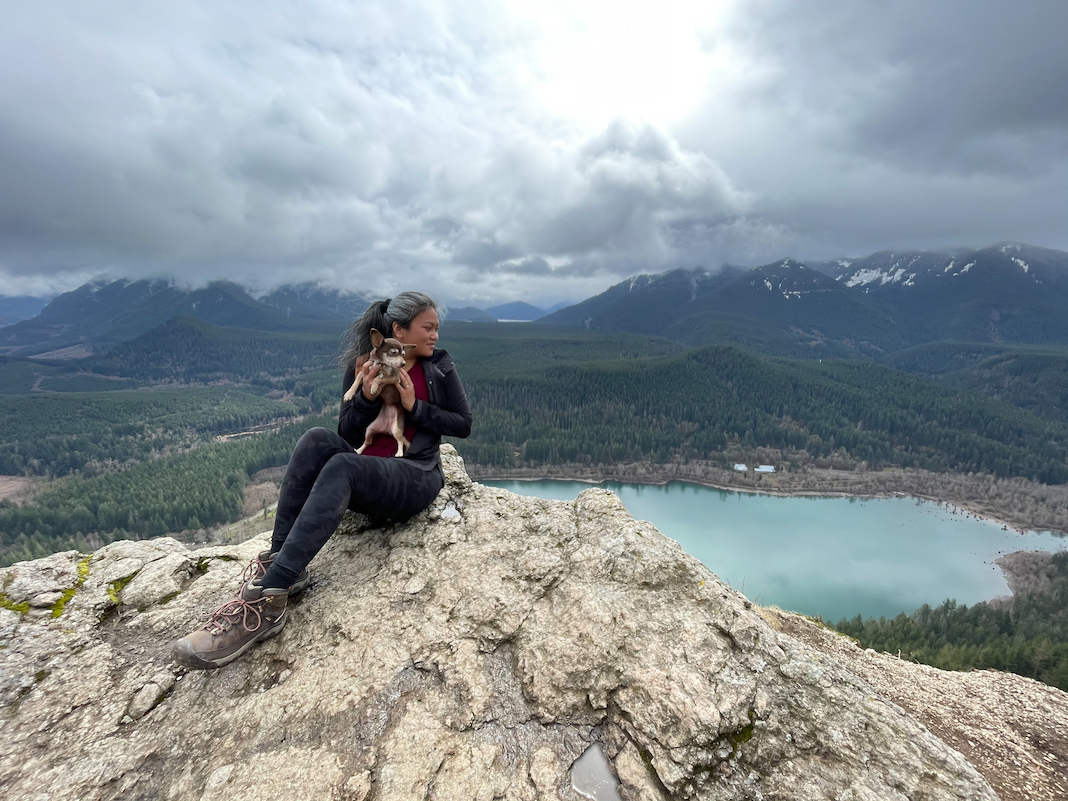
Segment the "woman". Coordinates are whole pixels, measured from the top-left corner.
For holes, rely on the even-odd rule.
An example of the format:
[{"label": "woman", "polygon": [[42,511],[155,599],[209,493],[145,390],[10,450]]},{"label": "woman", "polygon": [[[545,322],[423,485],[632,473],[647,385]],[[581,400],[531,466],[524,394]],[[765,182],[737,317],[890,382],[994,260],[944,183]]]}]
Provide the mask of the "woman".
[{"label": "woman", "polygon": [[[374,303],[353,325],[343,363],[347,365],[342,391],[344,396],[357,380],[361,389],[341,405],[337,434],[321,427],[309,430],[298,442],[283,477],[270,550],[261,552],[246,569],[240,594],[215,611],[206,626],[177,641],[172,651],[177,662],[191,669],[208,669],[228,664],[255,644],[280,632],[286,622],[287,601],[308,586],[307,566],[331,536],[348,508],[378,518],[405,520],[429,507],[444,484],[439,452],[441,435],[468,437],[473,419],[462,384],[447,352],[435,348],[442,311],[432,299],[419,292],[406,292],[392,299]],[[366,429],[379,413],[383,402],[370,389],[381,368],[368,360],[372,328],[415,348],[406,349],[404,369],[400,371],[399,393],[405,413],[405,436],[412,444],[403,457],[395,458],[396,443],[390,435],[377,435],[360,455],[353,448],[363,444]]]}]

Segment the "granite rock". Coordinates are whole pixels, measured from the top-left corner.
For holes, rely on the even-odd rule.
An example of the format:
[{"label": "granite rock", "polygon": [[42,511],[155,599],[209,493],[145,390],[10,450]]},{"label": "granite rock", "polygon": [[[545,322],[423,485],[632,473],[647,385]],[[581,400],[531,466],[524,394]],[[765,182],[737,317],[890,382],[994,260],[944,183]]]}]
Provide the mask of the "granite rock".
[{"label": "granite rock", "polygon": [[227,798],[249,794],[258,799],[576,799],[568,769],[596,741],[610,762],[622,799],[993,799],[998,797],[971,763],[836,659],[769,624],[750,603],[648,523],[635,521],[612,492],[592,487],[572,503],[533,499],[472,483],[451,446],[442,447],[447,484],[431,508],[405,524],[382,526],[352,514],[312,564],[313,580],[282,634],[221,670],[186,673],[170,660],[170,646],[237,590],[243,566],[268,542],[266,533],[241,544],[190,551],[172,540],[113,543],[87,558],[70,552],[0,570],[0,583],[10,601],[52,592],[69,595],[57,616],[12,611],[0,618],[0,782],[6,799]]},{"label": "granite rock", "polygon": [[993,670],[945,671],[860,647],[855,642],[801,616],[773,608],[763,608],[760,613],[775,629],[805,642],[866,680],[881,697],[901,706],[929,730],[972,762],[1004,801],[1031,801],[1035,799],[1068,799],[1068,693],[1022,676]]}]

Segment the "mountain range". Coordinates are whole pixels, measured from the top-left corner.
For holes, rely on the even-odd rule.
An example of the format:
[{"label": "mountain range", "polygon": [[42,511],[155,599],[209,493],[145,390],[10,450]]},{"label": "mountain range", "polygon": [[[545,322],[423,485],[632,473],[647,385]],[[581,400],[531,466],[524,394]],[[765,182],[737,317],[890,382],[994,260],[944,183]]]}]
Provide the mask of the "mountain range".
[{"label": "mountain range", "polygon": [[230,282],[218,281],[196,289],[183,288],[175,282],[161,279],[132,281],[122,279],[91,282],[51,300],[35,317],[4,327],[0,332],[0,354],[27,356],[32,355],[83,356],[132,339],[180,315],[227,327],[273,331],[313,331],[337,328],[340,320],[349,321],[366,308],[368,301],[363,295],[306,284],[283,286],[260,298],[253,297],[246,288]]},{"label": "mountain range", "polygon": [[[452,307],[448,319],[455,321],[535,320],[542,324],[663,336],[693,346],[733,342],[769,354],[797,358],[857,357],[880,360],[918,346],[947,341],[996,345],[1068,346],[1068,253],[1013,242],[955,254],[885,251],[862,258],[802,263],[790,258],[753,268],[728,265],[719,270],[685,269],[632,277],[581,303],[545,311],[522,301],[481,309],[474,306]],[[365,309],[371,296],[309,283],[282,286],[261,297],[236,284],[221,280],[197,289],[184,288],[172,280],[97,280],[53,299],[36,315],[0,329],[0,355],[71,357],[90,355],[142,334],[179,315],[226,327],[271,331],[335,331]],[[7,299],[15,315],[34,309],[22,299]]]},{"label": "mountain range", "polygon": [[1004,244],[953,255],[913,252],[881,252],[863,259],[802,263],[789,258],[752,269],[726,267],[717,272],[680,269],[661,274],[636,276],[580,303],[541,318],[538,323],[658,334],[693,345],[733,342],[787,357],[880,357],[909,347],[945,340],[987,343],[1062,346],[1068,344],[1068,253],[1018,244]]},{"label": "mountain range", "polygon": [[[193,290],[168,279],[99,279],[50,300],[24,297],[0,298],[0,355],[77,358],[100,352],[152,330],[178,316],[232,328],[282,332],[310,332],[335,331],[365,310],[372,296],[308,283],[284,285],[257,297],[249,289],[228,281],[217,281]],[[496,322],[500,319],[532,321],[547,312],[528,303],[514,302],[485,310],[472,306],[449,307],[448,319],[455,322]]]}]

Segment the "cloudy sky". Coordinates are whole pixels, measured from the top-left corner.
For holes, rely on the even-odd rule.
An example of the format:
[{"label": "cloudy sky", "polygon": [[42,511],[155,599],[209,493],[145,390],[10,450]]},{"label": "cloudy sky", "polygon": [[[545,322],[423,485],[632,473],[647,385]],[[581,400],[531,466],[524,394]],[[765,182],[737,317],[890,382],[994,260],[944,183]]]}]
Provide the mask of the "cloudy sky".
[{"label": "cloudy sky", "polygon": [[384,293],[419,287],[452,302],[577,301],[635,273],[728,263],[756,265],[787,255],[805,259],[866,254],[880,249],[965,247],[1009,240],[1068,250],[1068,3],[1061,0],[804,0],[442,0],[128,3],[115,0],[0,1],[0,294],[43,294],[72,288],[101,273],[132,277],[169,274],[194,283],[221,276],[262,287],[307,280]]}]

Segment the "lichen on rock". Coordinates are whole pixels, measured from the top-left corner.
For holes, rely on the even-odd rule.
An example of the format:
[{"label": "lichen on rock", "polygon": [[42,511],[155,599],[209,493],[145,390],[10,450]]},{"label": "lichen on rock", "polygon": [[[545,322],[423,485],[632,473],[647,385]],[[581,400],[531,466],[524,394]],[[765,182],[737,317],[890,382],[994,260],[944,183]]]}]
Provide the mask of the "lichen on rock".
[{"label": "lichen on rock", "polygon": [[[190,551],[170,539],[112,544],[97,552],[60,618],[10,611],[0,612],[0,782],[6,799],[151,797],[181,799],[224,797],[378,799],[576,799],[567,770],[596,741],[618,777],[622,799],[997,798],[973,766],[838,662],[767,624],[744,598],[648,523],[633,520],[615,495],[594,487],[571,503],[530,498],[472,483],[451,446],[442,447],[447,484],[431,508],[406,523],[382,525],[351,514],[312,565],[313,581],[282,633],[222,670],[185,673],[170,661],[169,646],[237,590],[243,565],[268,541],[266,533],[241,544]],[[6,568],[0,575],[19,598],[76,587],[79,555],[71,553]],[[114,601],[107,589],[132,576]]]}]

